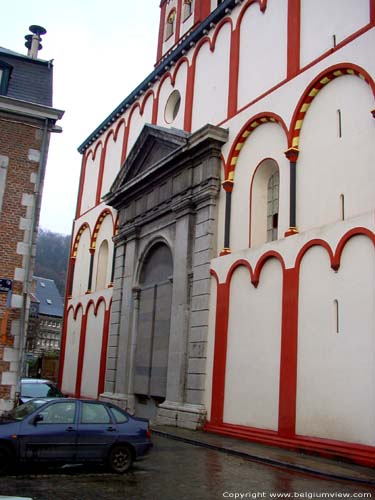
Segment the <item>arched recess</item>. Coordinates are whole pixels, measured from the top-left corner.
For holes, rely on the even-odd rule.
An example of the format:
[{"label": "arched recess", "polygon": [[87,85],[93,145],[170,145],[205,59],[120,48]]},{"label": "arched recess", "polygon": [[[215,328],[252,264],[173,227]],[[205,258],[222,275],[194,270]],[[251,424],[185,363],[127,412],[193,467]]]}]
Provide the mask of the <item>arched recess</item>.
[{"label": "arched recess", "polygon": [[72,258],[75,259],[74,273],[72,289],[72,297],[80,296],[86,293],[88,285],[90,262],[90,242],[91,238],[89,225],[85,222],[80,228],[77,234],[74,242]]},{"label": "arched recess", "polygon": [[298,327],[298,359],[296,425],[296,434],[370,446],[375,444],[374,426],[375,422],[374,401],[375,383],[373,373],[374,344],[373,339],[374,323],[373,306],[375,297],[374,282],[375,256],[373,239],[363,234],[353,235],[347,241],[342,251],[341,265],[336,273],[332,269],[332,256],[322,245],[310,247],[300,260],[299,279]]},{"label": "arched recess", "polygon": [[309,86],[299,104],[293,118],[291,136],[293,148],[300,149],[297,165],[296,204],[297,214],[297,225],[300,232],[360,215],[373,209],[373,193],[375,189],[375,172],[371,166],[375,161],[375,151],[372,145],[375,141],[375,131],[372,113],[374,98],[372,81],[359,68],[333,68],[322,75]]},{"label": "arched recess", "polygon": [[241,265],[236,267],[230,274],[229,313],[225,378],[225,392],[223,418],[223,423],[273,430],[277,430],[278,425],[280,367],[283,271],[279,261],[275,258],[269,258],[262,264],[261,277],[256,287],[251,283],[248,266]]},{"label": "arched recess", "polygon": [[[273,168],[266,168],[267,165],[277,165],[279,173],[279,207],[277,225],[279,235],[284,234],[288,227],[289,197],[289,164],[284,154],[287,147],[287,137],[284,127],[280,126],[280,122],[273,116],[265,116],[261,115],[247,124],[234,142],[230,155],[231,160],[229,167],[227,162],[226,176],[230,178],[233,185],[231,196],[230,237],[230,247],[232,252],[267,242],[267,218],[266,214],[267,184],[265,174],[269,175]],[[261,220],[255,220],[261,213],[263,214]],[[251,196],[256,202],[249,203]],[[251,213],[254,208],[254,217]]]},{"label": "arched recess", "polygon": [[278,163],[272,159],[265,159],[258,166],[252,180],[250,198],[250,246],[258,246],[278,239],[279,194],[280,177]]},{"label": "arched recess", "polygon": [[81,396],[85,397],[94,398],[98,398],[98,386],[100,367],[100,358],[102,346],[103,330],[105,315],[106,304],[102,297],[95,306],[92,302],[86,312],[87,318],[84,351],[81,383],[80,392]]},{"label": "arched recess", "polygon": [[101,189],[100,198],[101,198],[108,192],[115,177],[120,170],[125,128],[125,121],[122,119],[117,125],[115,130],[112,129],[106,138],[104,147],[105,155],[103,166]]},{"label": "arched recess", "polygon": [[84,174],[84,183],[82,186],[82,190],[80,204],[80,215],[86,212],[95,206],[96,206],[96,194],[97,192],[100,174],[100,167],[102,162],[103,148],[102,141],[96,144],[94,151],[91,150],[87,155],[85,159]]},{"label": "arched recess", "polygon": [[194,54],[194,59],[192,63],[195,67],[194,92],[194,100],[192,114],[192,131],[196,130],[200,127],[207,123],[219,123],[227,118],[228,106],[229,76],[230,58],[231,22],[226,22],[220,25],[220,29],[215,32],[216,39],[212,43],[208,38],[201,41]]},{"label": "arched recess", "polygon": [[94,229],[91,245],[91,249],[95,251],[93,270],[93,279],[94,289],[97,291],[107,288],[111,281],[111,273],[112,269],[111,265],[111,261],[113,253],[113,243],[112,239],[114,234],[114,224],[112,212],[108,209],[105,209],[99,216]]},{"label": "arched recess", "polygon": [[344,65],[340,64],[327,69],[320,73],[308,87],[300,99],[293,116],[290,129],[290,139],[289,141],[290,147],[297,148],[299,147],[299,142],[300,132],[307,112],[312,102],[321,90],[322,88],[335,79],[345,75],[355,75],[367,83],[371,89],[374,96],[375,94],[375,84],[371,76],[362,68],[352,64]]},{"label": "arched recess", "polygon": [[288,136],[288,130],[284,122],[281,117],[273,113],[262,113],[251,118],[244,126],[234,141],[229,154],[225,169],[225,180],[234,181],[235,179],[235,170],[239,155],[245,143],[254,130],[258,128],[261,125],[267,123],[278,123],[284,130],[286,136]]},{"label": "arched recess", "polygon": [[[286,78],[287,58],[287,39],[285,35],[288,19],[288,0],[280,0],[276,2],[268,2],[266,16],[260,4],[261,10],[255,2],[247,2],[242,10],[238,25],[240,30],[239,35],[238,98],[238,108],[240,109],[282,81]],[[256,55],[256,71],[254,71],[253,65],[248,63],[250,55]]]},{"label": "arched recess", "polygon": [[67,319],[66,339],[64,357],[64,363],[62,381],[62,389],[65,394],[71,395],[75,394],[76,379],[77,373],[77,368],[81,330],[82,323],[83,309],[80,304],[75,311],[71,308],[69,308]]},{"label": "arched recess", "polygon": [[142,261],[139,274],[139,285],[138,292],[139,310],[137,322],[136,344],[134,366],[134,392],[138,397],[138,402],[146,398],[151,414],[156,410],[157,404],[165,399],[168,367],[169,341],[171,313],[173,261],[171,251],[165,243],[158,242],[148,250]]}]

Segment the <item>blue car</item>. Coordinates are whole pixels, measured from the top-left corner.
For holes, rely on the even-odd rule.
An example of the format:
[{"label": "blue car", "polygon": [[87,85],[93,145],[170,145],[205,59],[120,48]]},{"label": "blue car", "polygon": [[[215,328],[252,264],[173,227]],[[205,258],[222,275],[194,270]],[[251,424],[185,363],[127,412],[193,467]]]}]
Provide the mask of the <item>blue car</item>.
[{"label": "blue car", "polygon": [[77,464],[92,462],[101,462],[107,465],[112,472],[124,474],[132,465],[134,460],[147,454],[152,446],[150,429],[148,420],[131,416],[124,410],[112,404],[104,402],[71,398],[52,399],[34,399],[0,416],[0,474],[4,474],[18,463]]}]

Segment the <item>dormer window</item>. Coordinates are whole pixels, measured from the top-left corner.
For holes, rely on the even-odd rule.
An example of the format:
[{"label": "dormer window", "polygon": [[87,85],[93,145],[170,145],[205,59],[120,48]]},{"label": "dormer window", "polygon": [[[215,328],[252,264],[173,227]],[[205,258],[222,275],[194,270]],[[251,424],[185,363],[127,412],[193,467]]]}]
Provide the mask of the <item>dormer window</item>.
[{"label": "dormer window", "polygon": [[176,15],[176,11],[174,8],[169,14],[167,18],[165,40],[169,39],[173,34],[175,30],[175,23]]},{"label": "dormer window", "polygon": [[184,0],[183,5],[183,21],[184,21],[192,14],[193,6],[193,0]]},{"label": "dormer window", "polygon": [[4,62],[0,61],[0,95],[5,95],[7,92],[9,81],[10,76],[12,68],[13,67]]}]

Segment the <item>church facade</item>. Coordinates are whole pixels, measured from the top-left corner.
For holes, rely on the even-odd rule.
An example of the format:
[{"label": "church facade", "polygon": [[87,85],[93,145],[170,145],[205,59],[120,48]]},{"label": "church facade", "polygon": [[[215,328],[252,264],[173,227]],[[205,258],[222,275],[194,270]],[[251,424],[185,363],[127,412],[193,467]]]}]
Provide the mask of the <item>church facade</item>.
[{"label": "church facade", "polygon": [[246,0],[170,0],[161,2],[157,62],[154,70],[79,147],[83,160],[70,263],[60,375],[63,390],[70,394],[107,399],[166,424],[211,431],[270,444],[310,450],[348,458],[360,463],[375,464],[374,306],[375,180],[374,62],[371,53],[375,35],[375,0]]}]

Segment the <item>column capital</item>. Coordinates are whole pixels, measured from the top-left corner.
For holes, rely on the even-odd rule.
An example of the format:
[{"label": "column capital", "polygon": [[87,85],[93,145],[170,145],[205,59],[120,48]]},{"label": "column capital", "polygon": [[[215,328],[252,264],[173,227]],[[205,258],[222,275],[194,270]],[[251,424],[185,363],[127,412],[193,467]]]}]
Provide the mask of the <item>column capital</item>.
[{"label": "column capital", "polygon": [[297,234],[299,234],[299,232],[297,228],[298,227],[290,227],[284,234],[285,237],[287,237]]},{"label": "column capital", "polygon": [[226,179],[222,184],[223,189],[227,192],[230,192],[230,194],[233,190],[234,185],[234,181],[229,179]]},{"label": "column capital", "polygon": [[297,162],[299,154],[299,152],[300,152],[298,148],[292,148],[294,147],[290,148],[284,153],[287,159],[291,161],[292,162]]}]

